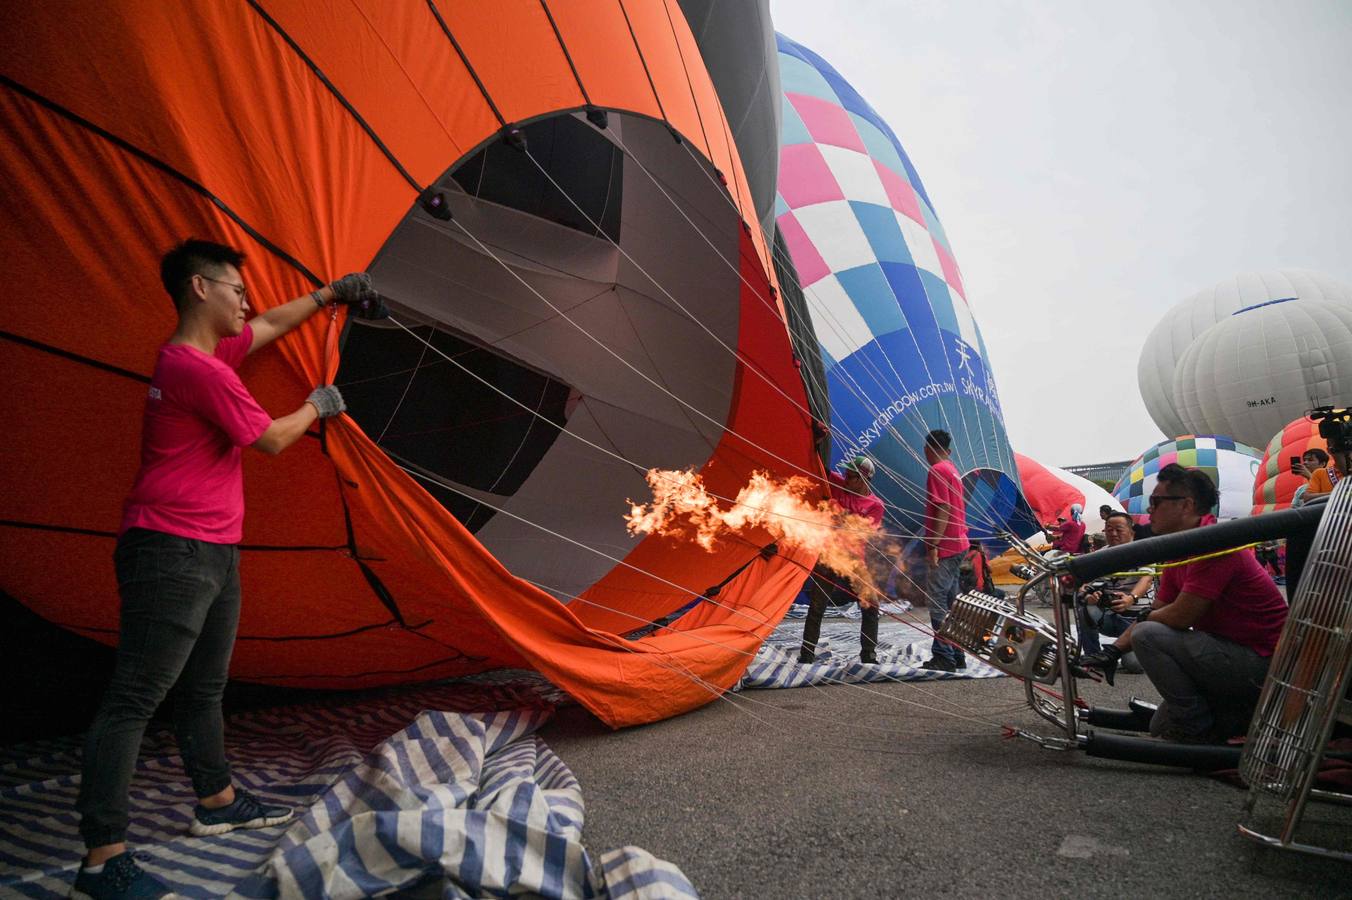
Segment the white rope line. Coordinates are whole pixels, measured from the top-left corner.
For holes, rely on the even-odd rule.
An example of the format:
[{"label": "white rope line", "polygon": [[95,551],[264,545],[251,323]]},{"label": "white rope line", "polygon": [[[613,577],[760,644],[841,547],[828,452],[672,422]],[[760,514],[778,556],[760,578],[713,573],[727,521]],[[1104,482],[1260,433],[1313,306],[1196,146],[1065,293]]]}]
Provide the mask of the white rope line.
[{"label": "white rope line", "polygon": [[[743,363],[744,369],[751,370],[807,417],[813,419],[811,412],[801,405],[757,368],[744,359],[737,350],[729,346],[688,309],[662,285],[649,272],[609,235],[604,234],[600,227],[582,207],[530,153],[526,151],[527,156],[537,169],[570,204],[581,215],[590,223],[597,233],[605,236],[606,240],[645,276],[667,299],[710,336],[720,346],[737,360]],[[649,172],[617,135],[613,138],[625,154],[653,183],[673,207],[719,258],[762,303],[780,322],[778,311],[740,272],[740,268],[727,259],[692,220],[670,194],[658,179]],[[921,499],[921,495],[915,489],[911,489],[905,479],[895,479],[899,487],[912,490],[913,499]],[[898,443],[904,445],[913,455],[917,452],[900,439],[900,435],[893,430],[893,434],[898,438]],[[984,523],[993,530],[998,530],[998,523],[994,521]],[[872,402],[861,392],[858,398],[867,404]],[[698,168],[709,177],[704,168],[692,154]],[[919,354],[918,342],[910,328],[911,336]],[[717,192],[730,202],[721,188]],[[897,375],[897,382],[903,381],[893,367],[894,375]],[[874,406],[875,413],[881,413],[881,410]],[[791,327],[789,322],[785,322],[786,328]],[[911,408],[912,412],[918,414],[918,410]],[[928,371],[927,363],[925,363],[927,375]],[[926,424],[921,418],[921,424]],[[691,152],[687,147],[687,153]]]}]

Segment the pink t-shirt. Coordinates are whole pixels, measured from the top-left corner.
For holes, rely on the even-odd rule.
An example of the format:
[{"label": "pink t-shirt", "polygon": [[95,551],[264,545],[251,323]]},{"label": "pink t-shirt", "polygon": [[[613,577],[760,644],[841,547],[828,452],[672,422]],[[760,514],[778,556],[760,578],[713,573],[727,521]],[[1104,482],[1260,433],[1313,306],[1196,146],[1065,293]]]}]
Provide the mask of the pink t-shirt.
[{"label": "pink t-shirt", "polygon": [[241,541],[244,510],[241,448],[254,443],[273,421],[252,397],[235,372],[247,354],[254,335],[248,324],[240,336],[220,340],[213,357],[187,345],[166,344],[161,349],[150,384],[144,417],[140,468],[124,508],[121,532],[137,527],[215,543],[232,544]]},{"label": "pink t-shirt", "polygon": [[1059,533],[1053,544],[1053,548],[1068,553],[1079,553],[1081,545],[1086,529],[1085,523],[1069,520],[1060,524],[1058,529]]},{"label": "pink t-shirt", "polygon": [[848,512],[867,518],[876,526],[881,526],[884,515],[884,506],[881,500],[873,494],[861,495],[852,492],[845,488],[845,479],[836,472],[828,472],[831,500]]},{"label": "pink t-shirt", "polygon": [[1208,611],[1194,624],[1194,628],[1235,642],[1250,648],[1263,657],[1271,657],[1288,613],[1288,607],[1280,591],[1258,562],[1251,548],[1167,569],[1160,576],[1157,602],[1162,605],[1172,603],[1180,593],[1189,593],[1211,601]]},{"label": "pink t-shirt", "polygon": [[[960,477],[954,464],[949,460],[942,460],[930,468],[927,480],[927,493],[924,530],[927,539],[938,537],[938,557],[946,558],[963,553],[969,548],[968,531],[965,520],[965,501]],[[943,535],[935,535],[940,506],[949,507],[949,517]]]}]

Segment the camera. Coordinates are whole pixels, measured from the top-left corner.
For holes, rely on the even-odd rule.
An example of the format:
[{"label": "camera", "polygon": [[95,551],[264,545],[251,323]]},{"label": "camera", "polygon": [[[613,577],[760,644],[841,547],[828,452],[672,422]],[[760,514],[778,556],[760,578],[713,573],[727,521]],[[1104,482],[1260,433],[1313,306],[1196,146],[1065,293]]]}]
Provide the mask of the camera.
[{"label": "camera", "polygon": [[1328,443],[1328,450],[1331,454],[1352,452],[1352,409],[1346,408],[1319,407],[1309,411],[1307,416],[1318,423],[1319,436]]}]

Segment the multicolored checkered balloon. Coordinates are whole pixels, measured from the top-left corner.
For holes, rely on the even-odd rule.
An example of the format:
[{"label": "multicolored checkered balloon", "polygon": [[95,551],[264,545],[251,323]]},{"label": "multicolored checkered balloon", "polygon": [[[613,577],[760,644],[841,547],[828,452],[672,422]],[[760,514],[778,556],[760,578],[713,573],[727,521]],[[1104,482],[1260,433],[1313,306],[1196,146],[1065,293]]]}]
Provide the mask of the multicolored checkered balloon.
[{"label": "multicolored checkered balloon", "polygon": [[[1017,467],[1006,436],[999,396],[953,251],[923,184],[892,129],[834,68],[814,52],[781,35],[777,38],[784,106],[776,218],[803,287],[826,370],[833,431],[832,463],[864,453],[877,459],[883,471],[872,486],[904,520],[921,512],[926,466],[917,456],[926,431],[942,427],[953,436],[954,463],[969,476],[969,524],[987,533],[1027,508],[1019,493]],[[973,500],[988,506],[972,510]]]},{"label": "multicolored checkered balloon", "polygon": [[1171,463],[1203,470],[1217,486],[1219,493],[1218,506],[1211,511],[1221,520],[1248,516],[1251,512],[1254,482],[1263,452],[1226,436],[1184,435],[1154,445],[1141,454],[1124,472],[1113,489],[1113,493],[1127,511],[1142,521],[1148,518],[1148,499],[1156,483],[1158,470]]}]

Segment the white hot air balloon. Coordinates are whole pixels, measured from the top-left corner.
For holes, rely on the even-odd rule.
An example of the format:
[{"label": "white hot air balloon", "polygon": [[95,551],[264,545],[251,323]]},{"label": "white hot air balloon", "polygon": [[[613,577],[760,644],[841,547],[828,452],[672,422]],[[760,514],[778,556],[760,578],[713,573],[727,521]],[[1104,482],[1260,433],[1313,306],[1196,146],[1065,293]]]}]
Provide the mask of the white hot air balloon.
[{"label": "white hot air balloon", "polygon": [[1289,421],[1316,405],[1352,405],[1352,292],[1345,302],[1294,297],[1272,300],[1233,313],[1198,336],[1180,358],[1174,373],[1174,405],[1182,420],[1197,431],[1229,435],[1244,443],[1260,445]]},{"label": "white hot air balloon", "polygon": [[[1138,365],[1138,379],[1143,400],[1152,418],[1167,438],[1189,433],[1215,433],[1208,426],[1184,420],[1174,405],[1174,374],[1179,360],[1198,336],[1214,325],[1238,311],[1270,301],[1294,297],[1352,305],[1352,287],[1318,273],[1299,270],[1282,270],[1273,272],[1243,274],[1225,280],[1182,301],[1169,310],[1146,338]],[[1267,436],[1255,439],[1261,444]]]}]

